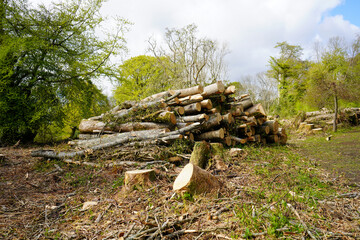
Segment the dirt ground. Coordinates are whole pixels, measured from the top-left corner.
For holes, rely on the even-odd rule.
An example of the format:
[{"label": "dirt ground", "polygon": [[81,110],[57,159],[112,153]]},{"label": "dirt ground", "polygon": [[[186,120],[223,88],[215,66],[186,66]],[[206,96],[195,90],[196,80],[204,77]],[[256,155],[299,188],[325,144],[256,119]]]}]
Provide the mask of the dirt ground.
[{"label": "dirt ground", "polygon": [[[59,160],[50,160],[31,157],[31,151],[39,148],[22,146],[17,148],[0,148],[0,153],[7,157],[0,162],[0,239],[242,239],[246,238],[269,239],[308,239],[310,231],[317,234],[318,239],[360,239],[360,202],[360,188],[351,186],[330,174],[317,170],[314,164],[293,154],[293,147],[248,147],[242,156],[224,160],[225,167],[222,171],[216,168],[208,170],[226,184],[214,199],[203,196],[177,195],[172,190],[172,184],[184,164],[177,166],[171,163],[151,166],[156,170],[158,176],[152,187],[148,189],[134,188],[131,192],[125,191],[123,184],[125,171],[142,166],[140,161],[138,166],[99,167],[69,164]],[[100,164],[112,158],[134,160],[145,159],[145,150],[141,148],[131,155],[128,151],[102,152],[93,159],[85,159],[85,161],[95,161]],[[97,203],[88,209],[83,208],[88,201]],[[150,150],[153,153],[164,151],[153,146]],[[153,156],[147,156],[147,161],[157,160]]]}]

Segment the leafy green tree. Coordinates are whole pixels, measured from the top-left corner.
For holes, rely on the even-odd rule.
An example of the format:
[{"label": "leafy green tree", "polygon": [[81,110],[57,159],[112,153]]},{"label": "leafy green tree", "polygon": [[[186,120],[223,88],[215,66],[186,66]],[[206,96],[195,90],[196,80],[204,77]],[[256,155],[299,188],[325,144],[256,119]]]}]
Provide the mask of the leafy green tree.
[{"label": "leafy green tree", "polygon": [[[170,84],[157,58],[150,56],[142,55],[131,58],[127,60],[119,67],[117,80],[119,84],[114,93],[114,97],[118,104],[126,100],[140,100],[148,96],[169,89]],[[166,62],[166,59],[161,58],[161,62]]]},{"label": "leafy green tree", "polygon": [[297,102],[304,96],[306,83],[306,74],[309,64],[308,62],[301,59],[303,49],[297,45],[291,45],[286,42],[276,43],[278,44],[274,47],[280,50],[280,56],[276,58],[271,56],[269,61],[270,67],[268,71],[268,76],[271,78],[276,79],[278,83],[279,101],[278,107],[277,111],[283,114],[288,115],[294,114],[296,111],[295,107]]},{"label": "leafy green tree", "polygon": [[197,35],[197,25],[191,24],[179,29],[174,28],[170,29],[166,29],[165,36],[165,46],[158,46],[158,43],[153,39],[149,39],[149,50],[158,60],[163,68],[166,75],[171,83],[172,87],[177,88],[187,87],[195,85],[212,83],[218,80],[226,80],[226,74],[227,66],[224,59],[228,52],[226,45],[220,46],[219,42],[204,37],[200,39]]},{"label": "leafy green tree", "polygon": [[[330,38],[327,48],[322,52],[320,61],[313,63],[309,71],[309,81],[310,79],[307,96],[319,107],[329,106],[329,104],[333,104],[334,114],[334,119],[337,119],[340,99],[359,102],[360,90],[359,71],[360,63],[359,59],[360,55],[360,41],[359,37],[352,45],[349,49],[344,42],[344,40],[339,37]],[[337,131],[337,123],[335,120],[333,126],[333,131]]]},{"label": "leafy green tree", "polygon": [[97,106],[104,106],[104,97],[94,84],[93,80],[102,76],[110,76],[112,72],[108,60],[110,56],[124,50],[124,43],[123,34],[128,24],[126,21],[119,19],[117,28],[112,35],[105,39],[100,39],[95,33],[104,20],[99,14],[99,10],[104,0],[68,1],[53,3],[48,7],[40,5],[36,8],[30,8],[26,0],[2,0],[0,12],[4,17],[0,20],[0,36],[1,40],[0,53],[0,143],[10,143],[17,139],[32,140],[41,128],[55,123],[61,127],[64,123],[68,106],[80,109],[84,117],[96,112]]}]

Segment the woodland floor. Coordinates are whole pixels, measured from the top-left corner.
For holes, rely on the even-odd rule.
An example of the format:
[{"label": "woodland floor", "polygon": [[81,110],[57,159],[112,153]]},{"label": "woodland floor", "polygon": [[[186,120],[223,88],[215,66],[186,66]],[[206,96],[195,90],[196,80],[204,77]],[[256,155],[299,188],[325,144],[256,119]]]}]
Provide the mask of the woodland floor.
[{"label": "woodland floor", "polygon": [[[0,239],[241,239],[245,238],[270,239],[360,239],[360,188],[353,176],[359,163],[359,145],[353,145],[359,138],[359,128],[354,128],[349,132],[336,134],[331,141],[322,143],[322,136],[284,146],[243,146],[244,153],[236,157],[223,156],[226,168],[218,169],[214,166],[209,171],[218,176],[225,185],[216,196],[198,196],[173,194],[172,183],[187,160],[186,159],[178,166],[171,163],[148,165],[144,167],[156,169],[158,177],[151,188],[140,188],[125,190],[123,184],[124,172],[142,166],[143,161],[164,160],[168,157],[177,153],[190,153],[187,148],[180,145],[169,150],[161,147],[123,149],[91,155],[79,160],[100,163],[123,160],[139,161],[139,166],[98,167],[70,164],[57,160],[49,160],[31,157],[29,152],[40,147],[0,148],[0,153],[6,155],[6,160],[0,162]],[[345,174],[338,174],[327,169],[345,165]],[[93,201],[98,204],[86,210],[81,208],[88,201]],[[57,146],[54,148],[67,148],[64,146]],[[341,175],[349,176],[351,181]]]}]

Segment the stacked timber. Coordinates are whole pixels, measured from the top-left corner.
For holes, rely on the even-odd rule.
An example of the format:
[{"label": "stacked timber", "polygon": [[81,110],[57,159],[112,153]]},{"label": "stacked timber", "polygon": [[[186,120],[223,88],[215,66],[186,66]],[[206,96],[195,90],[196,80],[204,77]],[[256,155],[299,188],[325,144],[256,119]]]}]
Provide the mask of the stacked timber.
[{"label": "stacked timber", "polygon": [[235,96],[236,90],[235,86],[231,86],[225,87],[221,80],[216,83],[203,87],[201,85],[183,89],[173,90],[159,93],[146,98],[139,102],[126,102],[116,107],[109,112],[92,118],[82,120],[79,127],[81,138],[86,139],[92,138],[101,134],[111,134],[144,130],[163,129],[171,132],[188,126],[195,123],[200,123],[200,126],[192,131],[186,132],[178,138],[186,138],[192,140],[204,140],[212,142],[222,142],[229,146],[232,145],[250,143],[282,143],[286,142],[286,134],[279,132],[278,121],[269,121],[263,107],[260,103],[254,104],[248,94],[239,96]]},{"label": "stacked timber", "polygon": [[299,125],[298,130],[299,132],[312,133],[316,133],[323,132],[327,128],[333,125],[334,121],[338,124],[347,123],[351,125],[359,125],[360,121],[359,122],[360,116],[360,108],[347,108],[338,112],[336,121],[334,120],[335,115],[334,112],[327,109],[321,109],[320,111],[306,112],[303,120]]}]

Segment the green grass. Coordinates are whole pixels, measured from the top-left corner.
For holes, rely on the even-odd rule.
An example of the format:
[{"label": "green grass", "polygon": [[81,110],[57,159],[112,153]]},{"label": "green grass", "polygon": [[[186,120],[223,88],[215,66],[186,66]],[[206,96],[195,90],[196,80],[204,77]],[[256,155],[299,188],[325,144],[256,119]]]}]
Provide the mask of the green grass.
[{"label": "green grass", "polygon": [[334,195],[336,191],[331,184],[319,178],[318,170],[314,164],[293,151],[293,149],[286,146],[276,146],[258,147],[247,146],[244,149],[248,154],[244,160],[249,170],[249,174],[259,179],[254,186],[249,186],[246,190],[256,204],[241,204],[235,207],[235,221],[244,226],[242,234],[233,235],[249,238],[255,233],[262,232],[267,232],[267,237],[276,239],[283,236],[283,232],[276,230],[285,227],[289,228],[288,232],[297,233],[301,233],[304,231],[303,227],[292,220],[296,220],[287,206],[287,203],[306,209],[307,214],[316,219],[321,219],[321,213],[317,213],[318,201],[323,200],[330,196]]},{"label": "green grass", "polygon": [[332,136],[330,141],[327,141],[325,135],[317,135],[309,137],[304,141],[295,141],[301,154],[306,156],[323,167],[336,173],[343,174],[352,181],[359,182],[360,180],[360,126],[356,127],[340,129],[337,133],[331,133]]}]

